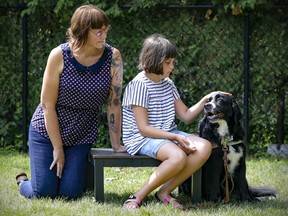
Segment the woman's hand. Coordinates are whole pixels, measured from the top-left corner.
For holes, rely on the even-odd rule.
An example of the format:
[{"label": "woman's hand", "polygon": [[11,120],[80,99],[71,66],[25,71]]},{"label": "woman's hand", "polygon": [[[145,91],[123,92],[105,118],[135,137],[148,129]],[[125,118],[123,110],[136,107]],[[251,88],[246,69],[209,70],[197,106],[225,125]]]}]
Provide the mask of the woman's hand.
[{"label": "woman's hand", "polygon": [[120,145],[119,146],[118,148],[113,147],[113,151],[117,153],[121,153],[126,152],[126,148],[124,146]]},{"label": "woman's hand", "polygon": [[50,167],[50,169],[51,171],[56,164],[57,166],[57,175],[60,179],[62,176],[62,172],[64,167],[65,161],[65,156],[63,148],[58,148],[53,150],[53,161]]}]

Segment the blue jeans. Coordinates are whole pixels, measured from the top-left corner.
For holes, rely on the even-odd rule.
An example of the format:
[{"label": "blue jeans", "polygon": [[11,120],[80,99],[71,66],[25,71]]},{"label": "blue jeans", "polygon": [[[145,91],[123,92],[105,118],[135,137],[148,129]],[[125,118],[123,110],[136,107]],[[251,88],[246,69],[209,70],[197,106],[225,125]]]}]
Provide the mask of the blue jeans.
[{"label": "blue jeans", "polygon": [[43,197],[47,197],[54,198],[58,197],[65,198],[69,200],[78,198],[84,194],[86,187],[86,177],[88,158],[88,154],[91,148],[91,144],[84,145],[64,146],[65,162],[61,178],[57,177],[56,172],[56,164],[52,170],[49,170],[53,160],[53,147],[50,140],[40,134],[30,125],[29,134],[29,150],[31,173],[31,180],[22,182],[20,186],[20,192],[23,196],[28,198]]}]

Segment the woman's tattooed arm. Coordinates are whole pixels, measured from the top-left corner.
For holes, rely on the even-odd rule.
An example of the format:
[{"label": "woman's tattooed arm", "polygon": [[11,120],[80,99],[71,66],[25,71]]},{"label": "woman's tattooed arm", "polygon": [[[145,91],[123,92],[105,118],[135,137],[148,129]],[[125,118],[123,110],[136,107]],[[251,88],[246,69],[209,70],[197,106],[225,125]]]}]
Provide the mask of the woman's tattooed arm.
[{"label": "woman's tattooed arm", "polygon": [[116,49],[114,49],[112,61],[111,66],[111,73],[112,79],[110,88],[108,101],[107,108],[107,114],[109,130],[110,137],[111,143],[112,146],[115,151],[119,151],[119,149],[125,150],[125,148],[124,147],[120,145],[121,129],[122,118],[121,99],[122,90],[123,74],[123,65],[122,58],[120,52]]}]

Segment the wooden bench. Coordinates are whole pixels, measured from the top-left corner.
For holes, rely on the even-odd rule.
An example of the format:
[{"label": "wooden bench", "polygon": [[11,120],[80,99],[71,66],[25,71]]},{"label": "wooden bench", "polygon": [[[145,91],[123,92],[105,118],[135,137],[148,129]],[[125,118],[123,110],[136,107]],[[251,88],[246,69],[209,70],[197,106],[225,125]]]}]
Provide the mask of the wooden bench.
[{"label": "wooden bench", "polygon": [[[104,202],[104,167],[158,167],[162,162],[146,156],[142,156],[138,155],[132,156],[127,153],[114,153],[113,149],[103,148],[92,148],[90,152],[89,160],[92,165],[88,171],[88,177],[87,182],[88,188],[94,187],[94,195],[96,202]],[[191,178],[191,192],[190,194],[192,202],[199,202],[201,199],[201,168]]]}]

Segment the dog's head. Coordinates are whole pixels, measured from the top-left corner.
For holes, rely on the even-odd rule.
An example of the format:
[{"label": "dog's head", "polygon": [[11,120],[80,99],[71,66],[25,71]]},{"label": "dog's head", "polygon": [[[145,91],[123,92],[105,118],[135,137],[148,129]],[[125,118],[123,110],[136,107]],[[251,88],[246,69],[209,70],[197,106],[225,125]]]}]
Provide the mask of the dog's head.
[{"label": "dog's head", "polygon": [[204,106],[204,110],[205,114],[209,120],[213,123],[215,123],[221,120],[225,120],[227,123],[233,120],[234,121],[239,121],[242,117],[242,115],[239,106],[235,100],[231,97],[227,95],[223,94],[215,94],[209,98],[209,102],[207,102]]},{"label": "dog's head", "polygon": [[241,111],[237,102],[230,96],[223,94],[215,94],[209,98],[209,100],[204,106],[205,119],[209,121],[211,123],[216,125],[220,125],[226,124],[228,125],[228,129],[227,133],[234,136],[236,132],[238,136],[243,136],[243,131],[241,126],[240,121],[242,117]]}]

